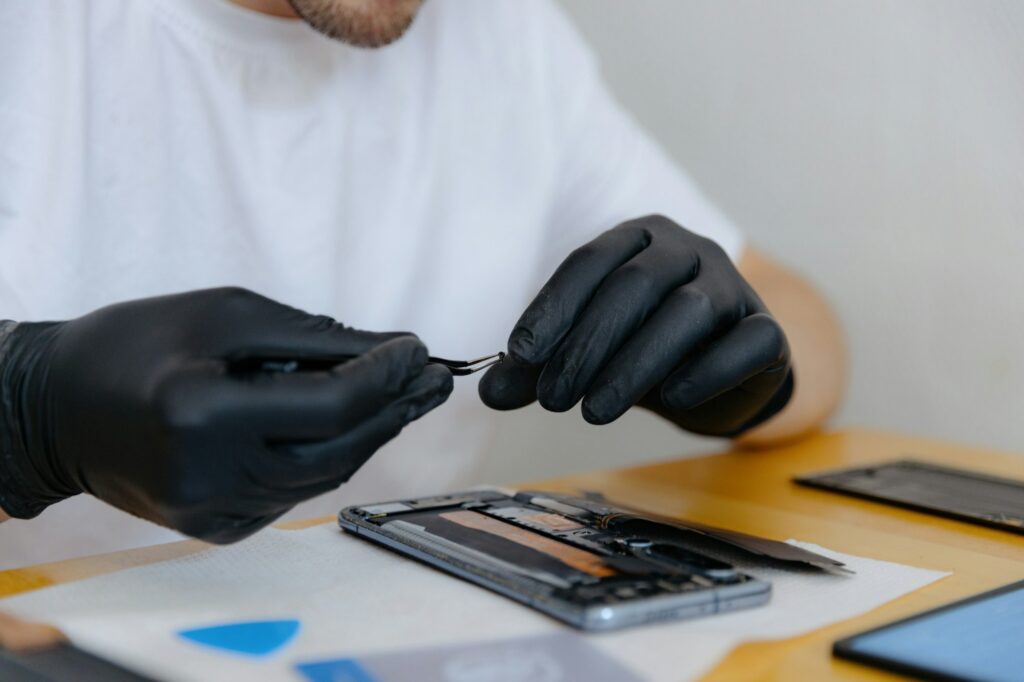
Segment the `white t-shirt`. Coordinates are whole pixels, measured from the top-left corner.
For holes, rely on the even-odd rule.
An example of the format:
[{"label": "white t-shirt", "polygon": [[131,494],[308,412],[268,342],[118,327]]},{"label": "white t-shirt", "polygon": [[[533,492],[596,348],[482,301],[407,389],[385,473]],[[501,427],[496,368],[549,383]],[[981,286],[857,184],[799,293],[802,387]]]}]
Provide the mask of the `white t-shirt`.
[{"label": "white t-shirt", "polygon": [[[367,330],[414,330],[438,356],[472,358],[499,350],[526,303],[567,252],[622,220],[657,211],[716,240],[735,257],[742,237],[615,103],[603,86],[593,56],[550,0],[429,1],[403,39],[381,50],[362,50],[326,39],[299,21],[273,18],[216,0],[5,0],[0,5],[0,320],[67,319],[115,301],[219,285],[238,285]],[[352,501],[436,492],[475,482],[474,470],[499,415],[479,404],[473,380],[459,379],[452,399],[385,448],[344,488],[298,508],[296,515],[327,514]],[[83,495],[50,508],[35,521],[0,524],[0,568],[178,537]]]}]

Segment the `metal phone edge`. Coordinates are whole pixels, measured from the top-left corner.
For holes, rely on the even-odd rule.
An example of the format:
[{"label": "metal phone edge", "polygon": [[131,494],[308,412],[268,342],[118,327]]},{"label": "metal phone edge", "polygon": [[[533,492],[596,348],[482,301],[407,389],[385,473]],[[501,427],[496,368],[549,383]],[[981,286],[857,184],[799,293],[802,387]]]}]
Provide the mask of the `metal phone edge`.
[{"label": "metal phone edge", "polygon": [[690,618],[754,607],[769,602],[771,595],[771,584],[756,578],[734,585],[725,585],[691,593],[662,595],[637,602],[615,606],[575,607],[564,602],[537,601],[487,577],[462,568],[392,537],[375,525],[367,523],[359,516],[345,514],[359,507],[348,507],[338,512],[339,527],[358,536],[396,550],[445,572],[505,596],[579,629],[587,631],[605,631],[649,623]]}]

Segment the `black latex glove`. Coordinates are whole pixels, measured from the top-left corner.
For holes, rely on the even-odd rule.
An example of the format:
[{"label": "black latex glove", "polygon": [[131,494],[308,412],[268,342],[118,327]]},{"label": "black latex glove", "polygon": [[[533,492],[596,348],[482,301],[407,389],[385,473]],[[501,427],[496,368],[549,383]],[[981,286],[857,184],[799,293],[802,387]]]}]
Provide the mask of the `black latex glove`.
[{"label": "black latex glove", "polygon": [[478,387],[484,403],[495,409],[515,409],[536,400],[549,411],[566,411],[582,399],[583,418],[597,425],[614,421],[634,404],[642,404],[690,431],[708,435],[735,436],[775,415],[788,401],[794,387],[788,346],[781,328],[717,243],[689,232],[661,215],[627,221],[576,250],[564,261],[523,314],[511,334],[505,361],[489,370]]},{"label": "black latex glove", "polygon": [[[130,513],[208,541],[223,543],[239,540],[276,519],[297,503],[343,484],[378,448],[397,435],[405,425],[443,402],[452,390],[452,378],[447,368],[427,364],[427,350],[411,335],[369,333],[346,328],[327,317],[310,315],[239,288],[208,290],[112,305],[69,322],[21,324],[14,328],[0,364],[0,504],[12,517],[29,518],[47,505],[84,491]],[[239,359],[359,355],[329,370],[282,373],[231,371]]]}]

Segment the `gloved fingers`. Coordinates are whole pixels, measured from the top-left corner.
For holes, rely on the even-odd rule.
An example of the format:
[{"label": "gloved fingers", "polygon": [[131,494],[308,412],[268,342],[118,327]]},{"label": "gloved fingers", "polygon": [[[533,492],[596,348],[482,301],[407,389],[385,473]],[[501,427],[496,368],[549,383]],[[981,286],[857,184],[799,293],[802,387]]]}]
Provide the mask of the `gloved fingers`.
[{"label": "gloved fingers", "polygon": [[347,327],[326,316],[317,321],[307,320],[284,327],[261,330],[244,338],[233,339],[231,343],[226,343],[220,357],[234,361],[255,358],[328,360],[337,359],[340,363],[353,356],[361,355],[390,340],[397,338],[417,338],[414,334],[407,332],[377,332],[360,330]]},{"label": "gloved fingers", "polygon": [[617,229],[606,232],[573,252],[565,259],[524,312],[511,333],[508,346],[510,354],[522,365],[537,365],[545,363],[569,330],[605,277],[646,248],[649,243],[649,234],[640,229]]},{"label": "gloved fingers", "polygon": [[658,308],[669,292],[691,280],[697,271],[699,264],[695,254],[682,251],[667,253],[651,248],[645,250],[607,276],[545,366],[537,386],[538,399],[544,408],[554,411],[567,411],[583,397],[600,371],[650,314]]},{"label": "gloved fingers", "polygon": [[212,544],[225,545],[240,541],[250,536],[274,522],[286,513],[292,507],[288,506],[283,508],[276,508],[271,512],[254,515],[242,512],[213,512],[208,516],[199,516],[178,530],[186,534]]},{"label": "gloved fingers", "polygon": [[702,345],[714,337],[723,317],[729,315],[716,306],[711,296],[694,286],[684,286],[670,293],[658,309],[623,346],[612,358],[595,379],[583,402],[582,416],[590,423],[605,424],[614,421],[663,381]]},{"label": "gloved fingers", "polygon": [[173,399],[192,403],[184,408],[195,414],[205,409],[207,418],[224,420],[239,432],[252,432],[266,439],[289,440],[324,439],[345,433],[400,397],[427,365],[427,349],[414,337],[401,337],[386,342],[366,353],[329,371],[285,373],[258,373],[239,376],[222,372],[206,374],[190,384],[192,389]]},{"label": "gloved fingers", "polygon": [[273,476],[275,488],[296,488],[330,482],[336,487],[349,479],[379,448],[399,434],[402,428],[443,403],[451,393],[453,386],[452,376],[447,368],[437,365],[428,365],[418,377],[411,382],[402,396],[345,434],[329,440],[302,444],[280,445],[267,453],[278,462],[261,469]]},{"label": "gloved fingers", "polygon": [[271,458],[267,453],[257,454],[252,451],[247,454],[247,461],[242,464],[242,471],[237,488],[229,493],[222,493],[208,505],[211,514],[222,514],[228,512],[241,516],[254,516],[270,514],[276,511],[289,509],[297,504],[334,488],[325,481],[298,485],[288,485],[275,479],[288,474],[287,465],[277,462],[268,468],[265,461]]},{"label": "gloved fingers", "polygon": [[521,408],[536,400],[537,380],[543,367],[520,365],[508,354],[502,361],[488,369],[478,384],[478,392],[484,404],[493,409],[500,410],[509,410]]},{"label": "gloved fingers", "polygon": [[311,314],[244,289],[230,288],[211,292],[218,294],[218,307],[211,311],[217,315],[209,326],[217,331],[211,338],[217,357],[235,360],[250,358],[325,358],[360,355],[388,340],[401,336],[413,336],[407,332],[371,332],[347,327],[328,316]]},{"label": "gloved fingers", "polygon": [[[267,402],[262,411],[268,421],[261,432],[265,437],[273,439],[306,438],[313,439],[337,436],[348,432],[406,393],[427,366],[427,349],[414,337],[400,337],[385,342],[350,361],[335,367],[329,372],[300,372],[259,377],[252,387],[267,386],[255,399],[253,403]],[[284,421],[275,430],[270,429],[272,421]],[[275,409],[281,417],[274,417]]]},{"label": "gloved fingers", "polygon": [[[259,457],[260,445],[254,438],[228,438],[220,455],[224,457],[224,464],[214,469],[213,476],[192,477],[186,480],[176,477],[172,485],[173,502],[163,498],[154,514],[145,515],[150,519],[193,537],[220,544],[237,541],[274,521],[297,503],[294,494],[283,494],[268,488],[250,475],[247,466]],[[230,477],[231,486],[226,488],[216,480],[218,473],[221,479]],[[241,468],[230,466],[232,457],[236,457]]]},{"label": "gloved fingers", "polygon": [[[689,410],[730,390],[765,372],[777,372],[781,383],[785,374],[779,370],[788,366],[789,352],[787,341],[781,327],[767,314],[759,313],[742,319],[731,329],[666,379],[661,389],[661,397],[667,407],[678,410]],[[749,392],[761,384],[750,384]]]},{"label": "gloved fingers", "polygon": [[794,383],[792,371],[786,366],[760,373],[734,388],[693,408],[673,414],[672,419],[677,425],[692,432],[710,436],[733,437],[765,421],[781,410],[787,403],[792,393]]}]

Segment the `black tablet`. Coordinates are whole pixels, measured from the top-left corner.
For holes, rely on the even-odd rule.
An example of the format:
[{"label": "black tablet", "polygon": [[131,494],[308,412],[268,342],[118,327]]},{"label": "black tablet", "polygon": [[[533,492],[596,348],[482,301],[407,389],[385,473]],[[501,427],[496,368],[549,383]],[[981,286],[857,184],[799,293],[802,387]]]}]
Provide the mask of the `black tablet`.
[{"label": "black tablet", "polygon": [[833,651],[836,656],[887,670],[928,680],[994,682],[1019,682],[1024,679],[1024,580],[1016,583],[835,642]]}]

